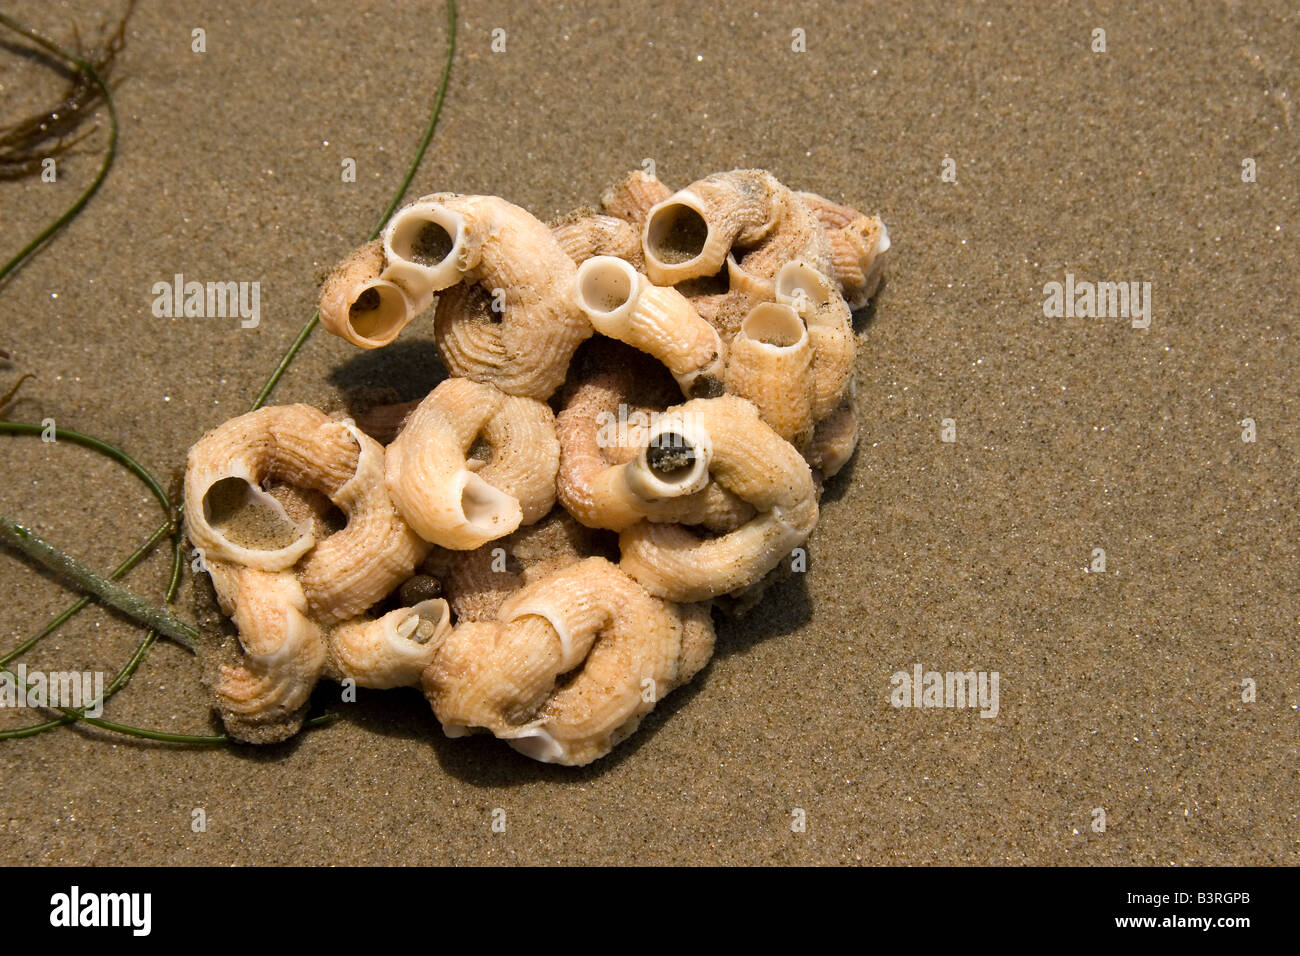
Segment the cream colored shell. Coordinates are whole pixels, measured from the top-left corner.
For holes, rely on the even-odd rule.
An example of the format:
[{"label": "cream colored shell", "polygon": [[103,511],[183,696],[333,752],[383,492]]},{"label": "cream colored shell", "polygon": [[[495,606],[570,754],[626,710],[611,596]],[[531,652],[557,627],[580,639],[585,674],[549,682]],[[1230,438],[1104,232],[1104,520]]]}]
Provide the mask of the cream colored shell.
[{"label": "cream colored shell", "polygon": [[732,340],[726,375],[726,390],[753,403],[763,421],[773,428],[781,437],[797,446],[803,445],[811,436],[814,424],[813,409],[813,372],[814,350],[808,330],[799,314],[790,306],[773,302],[763,302],[753,308]]},{"label": "cream colored shell", "polygon": [[798,194],[817,217],[827,235],[833,273],[850,308],[855,310],[865,306],[876,291],[885,266],[885,258],[891,244],[887,229],[879,217],[865,215],[850,207],[837,204],[811,193]]},{"label": "cream colored shell", "polygon": [[325,673],[335,679],[353,678],[359,686],[377,689],[419,685],[422,672],[432,661],[437,649],[451,625],[450,610],[446,600],[436,599],[421,602],[411,607],[395,609],[376,619],[358,619],[339,625],[329,635],[329,662]]},{"label": "cream colored shell", "polygon": [[521,752],[539,761],[580,766],[602,757],[631,732],[663,696],[695,674],[711,655],[713,633],[706,615],[683,612],[652,597],[614,565],[601,558],[587,558],[521,589],[502,605],[496,622],[463,623],[451,632],[424,675],[424,689],[448,736],[459,736],[473,729],[487,729]]},{"label": "cream colored shell", "polygon": [[858,420],[851,395],[832,414],[817,424],[811,444],[807,451],[807,459],[812,467],[818,469],[824,478],[833,477],[847,464],[856,448],[858,440]]},{"label": "cream colored shell", "polygon": [[[427,553],[428,547],[399,516],[385,486],[384,449],[347,420],[334,420],[307,405],[267,407],[231,420],[213,430],[191,449],[185,480],[185,524],[187,536],[207,561],[266,571],[294,568],[313,617],[327,624],[354,617],[390,592]],[[263,484],[273,480],[323,493],[347,518],[347,526],[321,540],[305,522],[290,519],[281,502],[263,489]],[[228,522],[219,528],[213,522],[221,514]]]},{"label": "cream colored shell", "polygon": [[[443,381],[411,414],[387,453],[387,487],[403,518],[427,541],[454,550],[470,550],[541,518],[554,505],[559,453],[553,412],[543,402],[508,395],[489,385],[454,378]],[[489,448],[492,456],[485,461],[470,458],[474,443],[480,435]]]},{"label": "cream colored shell", "polygon": [[401,287],[382,278],[384,255],[382,243],[376,240],[359,248],[336,268],[324,284],[319,305],[321,321],[327,330],[362,348],[377,348],[389,344],[416,315],[416,308]]},{"label": "cream colored shell", "polygon": [[324,668],[327,654],[325,637],[320,627],[309,617],[306,598],[293,572],[285,570],[270,572],[213,560],[207,564],[222,611],[230,616],[238,632],[243,653],[237,665],[223,665],[215,688],[219,710],[229,732],[241,738],[260,742],[280,740],[296,732],[312,690]]},{"label": "cream colored shell", "polygon": [[672,190],[657,179],[655,175],[638,170],[630,173],[606,190],[601,199],[601,206],[605,213],[629,223],[636,232],[638,243],[647,217],[654,206],[665,200],[672,194]]},{"label": "cream colored shell", "polygon": [[[597,374],[574,389],[556,420],[561,450],[557,489],[558,500],[577,520],[590,527],[622,531],[643,519],[698,525],[720,532],[732,530],[752,517],[754,508],[707,476],[713,451],[707,435],[690,419],[633,404],[631,377],[626,370],[613,369]],[[682,461],[682,468],[655,467],[661,458],[668,466]]]},{"label": "cream colored shell", "polygon": [[629,263],[613,256],[596,256],[582,263],[575,278],[575,295],[579,306],[597,331],[657,358],[668,368],[686,396],[721,380],[724,367],[724,347],[719,335],[710,324],[699,316],[686,298],[674,289],[654,286]]},{"label": "cream colored shell", "polygon": [[810,378],[812,392],[810,409],[813,420],[820,421],[832,413],[841,403],[852,382],[856,349],[851,314],[847,304],[834,288],[832,278],[803,260],[792,260],[777,273],[774,290],[778,301],[789,306],[804,320],[812,350]]},{"label": "cream colored shell", "polygon": [[717,537],[705,537],[684,526],[643,521],[620,533],[621,567],[655,595],[674,601],[700,601],[742,590],[758,581],[808,537],[818,517],[817,495],[810,469],[797,450],[761,421],[753,404],[731,395],[688,402],[677,410],[708,433],[713,451],[710,469],[715,481],[754,507],[756,516],[737,529]]},{"label": "cream colored shell", "polygon": [[437,209],[454,211],[459,223],[457,258],[460,284],[439,296],[435,317],[435,339],[449,373],[490,384],[509,394],[544,400],[563,382],[570,358],[579,344],[593,333],[590,325],[573,300],[574,263],[546,226],[524,210],[496,197],[460,196],[437,203]]},{"label": "cream colored shell", "polygon": [[794,192],[782,185],[773,188],[773,224],[765,236],[757,243],[746,249],[732,249],[728,256],[727,265],[731,289],[742,291],[757,299],[770,300],[774,295],[774,279],[785,263],[798,260],[824,271],[831,270],[832,252],[827,233],[812,209]]},{"label": "cream colored shell", "polygon": [[256,743],[284,739],[300,727],[313,686],[323,677],[377,689],[420,685],[449,737],[486,729],[535,760],[582,766],[610,752],[664,696],[706,666],[714,645],[711,607],[742,613],[755,604],[816,524],[822,482],[843,469],[858,446],[852,313],[878,289],[891,239],[879,218],[788,187],[761,169],[716,173],[675,192],[647,172],[631,172],[601,196],[601,211],[581,208],[548,225],[500,197],[431,193],[397,210],[376,241],[359,247],[334,270],[321,288],[320,315],[324,328],[362,348],[383,348],[437,299],[432,332],[449,377],[421,401],[371,407],[352,422],[297,404],[242,415],[209,432],[191,450],[185,478],[185,526],[239,635],[239,656],[218,669],[212,686],[229,733]]},{"label": "cream colored shell", "polygon": [[639,231],[627,222],[616,217],[579,210],[551,224],[551,231],[557,242],[575,264],[580,264],[596,256],[615,256],[638,268],[644,265]]},{"label": "cream colored shell", "polygon": [[647,275],[656,285],[671,285],[687,280],[713,275],[723,268],[733,247],[756,245],[773,229],[781,214],[777,198],[784,188],[770,174],[760,170],[735,170],[712,175],[691,185],[656,204],[647,215],[643,229],[642,242]]}]

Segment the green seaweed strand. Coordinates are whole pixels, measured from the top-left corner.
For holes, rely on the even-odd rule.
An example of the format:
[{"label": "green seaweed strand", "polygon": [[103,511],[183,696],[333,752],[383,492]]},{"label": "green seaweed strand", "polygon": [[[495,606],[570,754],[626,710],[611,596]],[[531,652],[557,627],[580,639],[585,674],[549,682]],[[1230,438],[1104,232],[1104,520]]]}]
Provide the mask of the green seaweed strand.
[{"label": "green seaweed strand", "polygon": [[[100,88],[111,116],[110,141],[101,169],[94,182],[72,206],[0,269],[1,281],[85,206],[104,180],[115,156],[118,131],[116,107],[106,85],[93,66],[0,12],[0,23],[26,36],[85,72]],[[140,562],[165,536],[173,535],[173,571],[165,601],[171,604],[179,585],[182,564],[177,535],[176,513],[168,497],[154,477],[125,453],[104,441],[63,428],[56,434],[110,456],[142,478],[162,504],[168,520],[110,574],[109,580],[117,580]],[[31,736],[59,726],[79,721],[124,735],[163,742],[197,745],[227,744],[235,741],[228,735],[191,735],[160,732],[84,716],[84,709],[61,708],[63,717],[32,726],[0,732],[0,740]],[[447,0],[448,46],[442,75],[428,123],[404,179],[366,241],[372,241],[383,228],[408,189],[424,157],[438,123],[448,87],[455,50],[457,19],[456,0]],[[254,401],[250,410],[261,408],[319,322],[318,310],[301,330]],[[84,596],[45,626],[41,631],[0,660],[0,669],[49,635],[86,607],[90,599]],[[127,684],[158,636],[151,629],[104,694],[105,701]],[[0,434],[40,434],[43,429],[39,425],[0,421]],[[325,727],[338,719],[338,714],[326,714],[305,721],[304,728]]]},{"label": "green seaweed strand", "polygon": [[[91,601],[91,596],[83,596],[34,635],[4,656],[0,656],[0,667],[5,667],[12,661],[29,650],[45,637],[52,633],[87,606]],[[118,580],[148,554],[165,537],[170,529],[170,525],[164,524],[157,529],[154,534],[108,576],[108,580]]]},{"label": "green seaweed strand", "polygon": [[[172,567],[165,599],[170,604],[179,588],[183,566],[175,518],[176,511],[170,497],[155,477],[129,454],[113,445],[75,430],[50,426],[53,430],[49,435],[56,440],[67,440],[91,449],[121,464],[138,477],[158,501],[167,520],[140,546],[108,576],[111,581],[119,579],[146,557],[159,542],[168,536],[172,538]],[[7,665],[57,629],[91,602],[89,597],[82,597],[33,636],[0,659],[0,668],[13,679]],[[63,717],[42,723],[0,732],[0,740],[31,736],[80,719],[94,722],[97,718],[85,718],[83,709],[65,709]],[[105,702],[128,682],[158,635],[151,630],[105,692]],[[46,428],[40,425],[0,421],[0,434],[33,435],[46,433]],[[158,732],[121,725],[109,728],[133,736],[157,739]]]},{"label": "green seaweed strand", "polygon": [[105,179],[115,158],[119,128],[115,105],[107,85],[93,66],[81,57],[65,49],[32,28],[15,20],[6,14],[0,12],[0,24],[22,35],[70,64],[90,78],[100,89],[110,116],[110,129],[109,142],[98,173],[92,183],[69,208],[36,236],[0,269],[1,282],[58,231],[75,217],[96,193]]},{"label": "green seaweed strand", "polygon": [[84,591],[94,595],[102,602],[193,652],[199,636],[193,627],[181,621],[165,610],[152,605],[126,587],[104,578],[34,534],[31,530],[0,514],[0,539]]},{"label": "green seaweed strand", "polygon": [[[448,49],[441,78],[431,113],[413,159],[400,185],[376,225],[366,238],[366,242],[372,241],[378,236],[405,195],[423,159],[437,126],[448,86],[455,50],[457,22],[457,9],[454,0],[448,0],[447,8],[448,24]],[[253,402],[250,411],[255,411],[261,408],[303,346],[310,337],[319,323],[320,314],[318,309],[301,330]]]},{"label": "green seaweed strand", "polygon": [[[51,426],[50,437],[56,440],[67,440],[91,449],[121,464],[141,480],[160,504],[166,520],[154,531],[150,537],[108,575],[108,580],[115,581],[121,578],[147,556],[159,542],[177,531],[176,512],[169,496],[154,476],[127,453],[113,445],[72,429]],[[32,637],[7,654],[0,658],[0,668],[7,665],[64,624],[92,602],[88,595],[77,600]],[[46,433],[46,426],[28,423],[0,421],[0,434],[39,435]]]}]

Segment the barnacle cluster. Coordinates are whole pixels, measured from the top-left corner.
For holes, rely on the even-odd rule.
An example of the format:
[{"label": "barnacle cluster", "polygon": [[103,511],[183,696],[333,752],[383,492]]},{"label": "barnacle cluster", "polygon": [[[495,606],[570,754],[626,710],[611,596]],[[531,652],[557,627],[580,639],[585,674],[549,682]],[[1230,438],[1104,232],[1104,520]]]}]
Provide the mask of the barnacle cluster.
[{"label": "barnacle cluster", "polygon": [[251,741],[281,740],[299,729],[312,687],[322,676],[372,688],[420,686],[449,737],[486,730],[537,760],[580,766],[609,753],[667,693],[702,670],[714,649],[713,606],[748,609],[815,527],[822,482],[845,465],[857,444],[852,313],[874,294],[890,242],[880,219],[786,187],[761,169],[714,174],[676,193],[645,172],[631,173],[604,194],[600,211],[584,208],[548,225],[499,197],[433,193],[398,210],[379,239],[357,250],[334,270],[321,292],[321,319],[328,330],[363,348],[382,348],[431,306],[438,351],[451,374],[420,402],[372,413],[369,429],[304,405],[265,408],[227,422],[204,436],[190,451],[185,487],[187,535],[203,556],[221,606],[239,631],[239,658],[221,668],[214,690],[229,732]]}]

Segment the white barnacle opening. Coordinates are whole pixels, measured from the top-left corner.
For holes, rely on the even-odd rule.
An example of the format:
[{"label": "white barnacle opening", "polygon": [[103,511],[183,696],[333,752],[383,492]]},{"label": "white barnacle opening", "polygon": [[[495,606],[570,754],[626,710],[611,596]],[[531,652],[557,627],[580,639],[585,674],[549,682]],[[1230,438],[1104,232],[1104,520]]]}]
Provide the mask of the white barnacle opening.
[{"label": "white barnacle opening", "polygon": [[450,607],[445,599],[430,599],[418,603],[409,608],[401,609],[401,617],[394,629],[395,637],[418,645],[435,644],[451,628]]},{"label": "white barnacle opening", "polygon": [[811,319],[823,306],[839,296],[838,291],[832,286],[831,281],[824,273],[803,261],[797,260],[785,264],[778,272],[775,281],[775,294],[778,302],[789,305],[806,319]]},{"label": "white barnacle opening", "polygon": [[377,348],[391,343],[414,316],[411,303],[400,287],[392,282],[376,278],[359,282],[350,292],[346,323],[341,330],[345,339],[364,348]]},{"label": "white barnacle opening", "polygon": [[383,247],[388,264],[382,277],[399,285],[415,300],[422,300],[432,293],[443,291],[460,281],[467,265],[466,259],[467,233],[465,216],[437,202],[417,202],[403,208],[393,216],[383,234]]},{"label": "white barnacle opening", "polygon": [[229,561],[258,570],[277,571],[290,567],[316,544],[310,528],[294,523],[280,502],[252,482],[247,474],[236,473],[215,477],[208,484],[202,496],[201,508],[192,511],[191,539],[203,551],[205,559]]},{"label": "white barnacle opening", "polygon": [[453,479],[453,490],[458,491],[460,513],[454,523],[475,539],[481,544],[513,532],[520,524],[522,515],[519,501],[513,496],[495,487],[468,469],[463,469]]},{"label": "white barnacle opening", "polygon": [[543,763],[566,763],[570,762],[569,749],[558,740],[544,727],[536,722],[511,731],[505,731],[499,734],[500,738],[506,740],[511,747],[525,756]]},{"label": "white barnacle opening", "polygon": [[762,303],[752,309],[742,323],[740,332],[748,339],[769,350],[792,352],[807,345],[807,330],[799,315],[791,306],[779,303]]},{"label": "white barnacle opening", "polygon": [[666,415],[659,418],[651,428],[636,458],[628,466],[626,480],[632,492],[645,501],[656,501],[692,494],[704,488],[710,480],[709,468],[712,458],[712,447],[707,430],[681,415]]},{"label": "white barnacle opening", "polygon": [[619,339],[634,312],[644,279],[627,261],[611,256],[597,256],[587,260],[578,268],[576,283],[578,304],[599,332]]},{"label": "white barnacle opening", "polygon": [[705,205],[690,192],[684,190],[652,207],[646,221],[643,233],[643,247],[647,274],[656,284],[667,285],[715,273],[722,267],[729,249],[727,241],[715,236],[715,228],[708,222]]}]

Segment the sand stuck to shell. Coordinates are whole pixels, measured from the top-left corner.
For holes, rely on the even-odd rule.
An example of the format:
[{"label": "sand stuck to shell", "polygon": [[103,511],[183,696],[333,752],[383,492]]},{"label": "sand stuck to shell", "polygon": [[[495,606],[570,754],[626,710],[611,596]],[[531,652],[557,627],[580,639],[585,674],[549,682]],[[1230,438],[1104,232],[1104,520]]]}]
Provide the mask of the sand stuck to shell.
[{"label": "sand stuck to shell", "polygon": [[713,607],[751,610],[814,530],[824,481],[847,465],[857,445],[852,310],[866,305],[879,283],[890,241],[879,218],[784,185],[763,169],[712,174],[676,192],[646,172],[631,173],[603,194],[600,211],[584,206],[548,225],[499,197],[432,193],[396,211],[379,239],[355,250],[327,278],[319,302],[324,328],[361,348],[382,349],[428,312],[441,359],[452,374],[421,401],[375,410],[357,423],[304,405],[265,408],[220,424],[191,448],[186,475],[185,528],[239,637],[237,659],[213,670],[216,706],[230,734],[253,743],[281,740],[300,729],[314,685],[323,678],[375,689],[420,687],[448,737],[488,732],[534,760],[580,766],[608,754],[670,692],[704,669],[714,649]]}]

